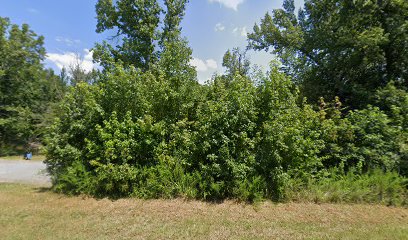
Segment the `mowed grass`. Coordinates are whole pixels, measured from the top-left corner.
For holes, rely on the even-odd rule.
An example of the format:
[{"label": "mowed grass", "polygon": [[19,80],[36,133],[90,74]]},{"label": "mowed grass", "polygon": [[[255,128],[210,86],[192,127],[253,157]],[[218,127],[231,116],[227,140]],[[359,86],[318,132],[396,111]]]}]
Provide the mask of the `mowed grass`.
[{"label": "mowed grass", "polygon": [[106,199],[99,200],[85,197],[70,197],[53,193],[45,189],[31,186],[15,184],[0,184],[0,239],[408,239],[408,209],[382,206],[378,205],[350,205],[294,203],[276,204],[267,202],[256,205],[250,205],[228,201],[221,203],[209,203],[197,201],[173,200],[149,200],[125,199],[113,201]]},{"label": "mowed grass", "polygon": [[[24,160],[23,157],[23,155],[19,155],[17,156],[6,156],[0,157],[0,160]],[[43,155],[33,155],[32,159],[30,160],[33,161],[44,161],[46,157]]]}]

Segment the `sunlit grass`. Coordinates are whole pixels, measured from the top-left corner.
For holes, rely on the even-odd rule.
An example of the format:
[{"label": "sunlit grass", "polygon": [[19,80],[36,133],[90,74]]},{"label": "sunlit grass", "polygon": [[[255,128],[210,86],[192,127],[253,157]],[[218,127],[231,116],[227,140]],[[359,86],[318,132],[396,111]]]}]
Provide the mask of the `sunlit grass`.
[{"label": "sunlit grass", "polygon": [[320,204],[302,203],[275,204],[267,202],[256,205],[249,205],[228,201],[216,204],[197,201],[186,201],[181,199],[171,200],[152,200],[124,199],[113,201],[106,199],[96,199],[84,197],[69,197],[53,193],[47,189],[15,184],[0,184],[0,239],[405,239],[408,234],[408,209],[373,205]]}]

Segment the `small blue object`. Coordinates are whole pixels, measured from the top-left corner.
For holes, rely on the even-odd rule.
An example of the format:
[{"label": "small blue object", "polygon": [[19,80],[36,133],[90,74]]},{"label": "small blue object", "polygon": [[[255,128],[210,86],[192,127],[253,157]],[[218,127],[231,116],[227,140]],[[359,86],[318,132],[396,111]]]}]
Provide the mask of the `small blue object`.
[{"label": "small blue object", "polygon": [[26,153],[26,157],[25,155],[26,160],[31,160],[32,158],[32,154],[33,153],[30,152]]}]

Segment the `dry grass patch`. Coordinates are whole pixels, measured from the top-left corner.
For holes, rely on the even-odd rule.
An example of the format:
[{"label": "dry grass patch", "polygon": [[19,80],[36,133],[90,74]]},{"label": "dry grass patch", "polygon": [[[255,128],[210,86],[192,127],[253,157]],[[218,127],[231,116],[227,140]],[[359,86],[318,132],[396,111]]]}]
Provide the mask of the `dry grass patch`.
[{"label": "dry grass patch", "polygon": [[275,204],[267,202],[254,206],[227,201],[220,204],[214,204],[196,201],[172,200],[150,200],[124,199],[113,201],[106,199],[99,200],[85,197],[69,197],[50,192],[45,189],[22,185],[12,184],[0,184],[0,239],[185,239],[329,239],[405,239],[408,234],[408,209],[388,207],[376,205],[346,205],[299,203]]}]

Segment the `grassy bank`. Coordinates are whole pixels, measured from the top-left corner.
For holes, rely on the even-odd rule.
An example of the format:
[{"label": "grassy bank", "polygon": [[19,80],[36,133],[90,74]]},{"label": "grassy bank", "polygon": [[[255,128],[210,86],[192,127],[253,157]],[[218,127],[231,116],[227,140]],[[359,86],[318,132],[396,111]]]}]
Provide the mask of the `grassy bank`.
[{"label": "grassy bank", "polygon": [[356,205],[295,203],[281,204],[263,203],[256,206],[240,204],[228,201],[220,204],[214,204],[195,201],[171,200],[149,200],[125,199],[114,201],[105,199],[99,200],[81,197],[68,197],[50,192],[46,189],[14,184],[0,184],[0,239],[133,239],[137,238],[150,239],[267,239],[404,239],[408,234],[408,209],[388,207],[376,205]]}]

